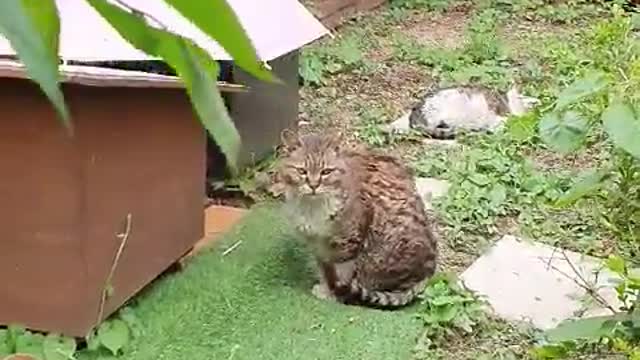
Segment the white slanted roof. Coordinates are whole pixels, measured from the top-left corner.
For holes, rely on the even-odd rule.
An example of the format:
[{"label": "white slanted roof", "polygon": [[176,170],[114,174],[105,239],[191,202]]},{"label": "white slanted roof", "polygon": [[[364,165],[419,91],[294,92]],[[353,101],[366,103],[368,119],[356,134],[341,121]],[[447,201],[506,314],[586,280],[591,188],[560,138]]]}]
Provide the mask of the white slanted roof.
[{"label": "white slanted roof", "polygon": [[[237,15],[257,50],[259,57],[266,62],[308,44],[328,33],[327,29],[297,0],[227,0]],[[61,20],[60,57],[65,60],[90,61],[139,60],[154,59],[132,47],[92,8],[83,0],[56,0]],[[172,31],[192,39],[206,50],[217,60],[230,60],[229,55],[214,41],[163,1],[159,0],[122,0],[127,4],[152,15],[158,19]],[[16,54],[5,38],[0,37],[0,56]]]},{"label": "white slanted roof", "polygon": [[[64,83],[70,83],[98,87],[133,87],[156,88],[184,88],[184,83],[177,77],[137,71],[113,69],[104,67],[99,67],[80,65],[60,65],[60,81]],[[28,79],[29,77],[24,66],[17,61],[5,59],[0,59],[0,78],[11,78]],[[240,85],[218,81],[217,85],[220,91],[231,92],[240,92],[247,91],[247,87]]]}]

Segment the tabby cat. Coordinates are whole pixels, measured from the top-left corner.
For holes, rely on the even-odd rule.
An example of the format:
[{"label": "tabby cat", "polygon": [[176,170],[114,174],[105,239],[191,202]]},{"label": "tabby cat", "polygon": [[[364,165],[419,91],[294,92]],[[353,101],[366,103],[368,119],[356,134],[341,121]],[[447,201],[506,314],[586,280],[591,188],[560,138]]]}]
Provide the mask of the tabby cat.
[{"label": "tabby cat", "polygon": [[407,305],[423,290],[425,283],[434,273],[436,266],[437,244],[410,172],[394,157],[365,150],[347,149],[341,144],[340,137],[314,134],[299,136],[286,130],[283,134],[284,155],[276,175],[283,184],[285,203],[289,218],[312,249],[319,268],[320,282],[314,286],[312,293],[319,298],[336,300],[343,303],[379,307],[395,307]]}]

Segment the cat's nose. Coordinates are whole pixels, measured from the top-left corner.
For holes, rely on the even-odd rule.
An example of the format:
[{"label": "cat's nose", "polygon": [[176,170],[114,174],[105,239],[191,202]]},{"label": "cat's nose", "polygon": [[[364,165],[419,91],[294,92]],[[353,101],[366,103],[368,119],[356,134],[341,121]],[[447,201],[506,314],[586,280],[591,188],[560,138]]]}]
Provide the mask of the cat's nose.
[{"label": "cat's nose", "polygon": [[319,181],[314,181],[310,180],[306,183],[308,183],[308,185],[312,191],[314,194],[316,190],[319,187],[320,183]]}]

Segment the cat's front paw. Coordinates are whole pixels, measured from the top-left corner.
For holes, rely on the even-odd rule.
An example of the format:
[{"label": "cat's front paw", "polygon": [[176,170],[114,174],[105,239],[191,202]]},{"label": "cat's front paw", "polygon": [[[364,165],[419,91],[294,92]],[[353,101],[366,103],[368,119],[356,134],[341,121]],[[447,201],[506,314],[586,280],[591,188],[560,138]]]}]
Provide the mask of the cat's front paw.
[{"label": "cat's front paw", "polygon": [[314,285],[312,289],[312,295],[319,299],[324,300],[328,300],[335,301],[335,297],[331,292],[331,291],[326,284],[319,283],[319,284]]}]

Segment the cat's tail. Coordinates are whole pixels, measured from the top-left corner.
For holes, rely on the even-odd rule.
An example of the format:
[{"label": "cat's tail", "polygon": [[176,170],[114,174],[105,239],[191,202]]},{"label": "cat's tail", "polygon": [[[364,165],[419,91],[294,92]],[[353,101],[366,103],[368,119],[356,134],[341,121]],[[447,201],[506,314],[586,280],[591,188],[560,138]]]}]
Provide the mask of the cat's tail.
[{"label": "cat's tail", "polygon": [[359,303],[366,305],[385,308],[394,307],[400,307],[405,306],[412,302],[418,295],[424,291],[426,285],[427,279],[426,279],[405,290],[395,291],[387,291],[369,290],[363,286],[357,281],[352,281],[350,288],[350,300]]}]

